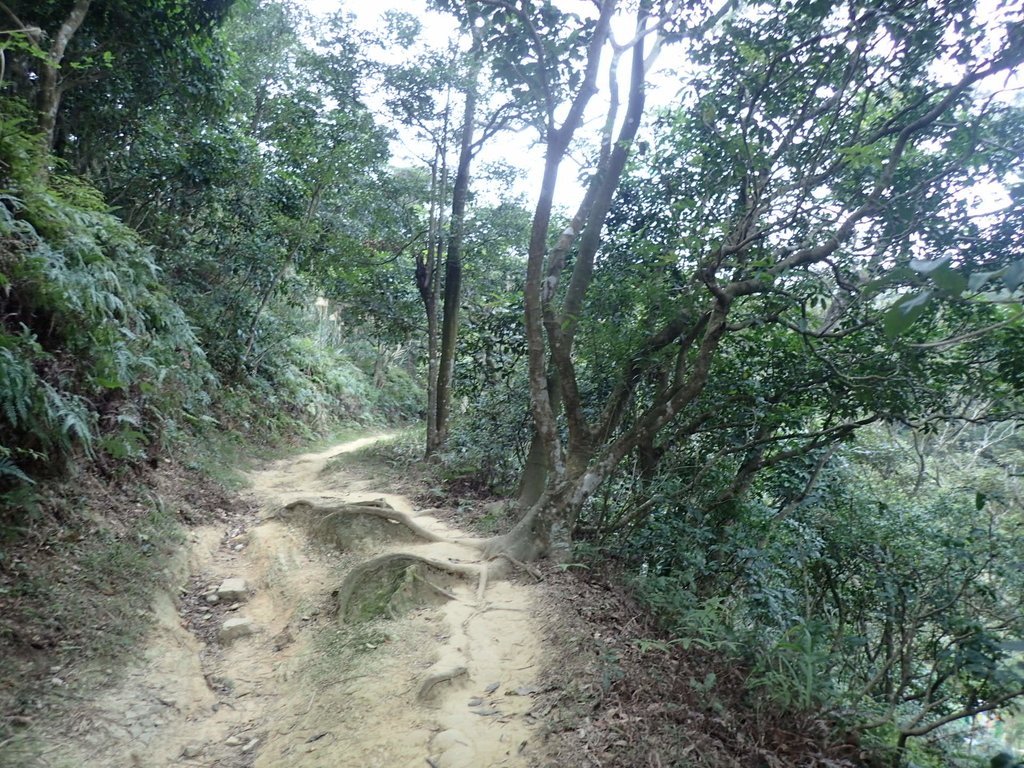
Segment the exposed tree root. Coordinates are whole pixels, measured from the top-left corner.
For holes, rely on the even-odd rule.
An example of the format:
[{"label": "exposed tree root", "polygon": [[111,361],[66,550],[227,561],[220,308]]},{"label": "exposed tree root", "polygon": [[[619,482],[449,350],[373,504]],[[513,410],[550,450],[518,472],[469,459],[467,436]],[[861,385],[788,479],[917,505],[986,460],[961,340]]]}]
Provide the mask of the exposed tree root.
[{"label": "exposed tree root", "polygon": [[346,577],[336,594],[339,621],[353,623],[383,616],[392,618],[424,605],[442,603],[456,598],[450,588],[460,580],[478,577],[481,569],[475,565],[455,564],[405,553],[389,553],[356,566]]},{"label": "exposed tree root", "polygon": [[301,521],[308,527],[312,536],[343,551],[358,547],[364,541],[384,542],[388,541],[411,542],[421,541],[436,542],[444,539],[414,521],[406,514],[394,509],[383,500],[378,499],[353,503],[328,506],[317,505],[307,500],[300,500],[290,503],[284,508],[282,516]]},{"label": "exposed tree root", "polygon": [[540,571],[535,567],[519,560],[504,552],[499,552],[489,558],[494,560],[503,558],[512,564],[526,572],[538,581],[543,581],[544,578]]},{"label": "exposed tree root", "polygon": [[467,541],[466,544],[482,551],[484,557],[489,560],[501,558],[508,560],[512,564],[523,566],[526,562],[538,560],[546,552],[543,542],[537,541],[533,537],[518,531],[513,531],[508,534],[478,541]]},{"label": "exposed tree root", "polygon": [[418,701],[427,701],[432,695],[436,686],[442,683],[453,681],[461,677],[467,676],[468,672],[467,667],[460,665],[435,672],[427,676],[423,681],[417,694]]}]

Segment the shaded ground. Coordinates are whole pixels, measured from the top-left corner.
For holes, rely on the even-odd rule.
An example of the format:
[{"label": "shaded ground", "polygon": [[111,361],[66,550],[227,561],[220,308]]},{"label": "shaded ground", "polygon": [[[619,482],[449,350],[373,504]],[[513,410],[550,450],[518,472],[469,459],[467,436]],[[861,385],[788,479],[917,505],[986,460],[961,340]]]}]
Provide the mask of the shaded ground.
[{"label": "shaded ground", "polygon": [[544,635],[552,650],[537,711],[545,720],[545,745],[551,765],[598,768],[792,768],[797,766],[843,768],[856,765],[857,751],[848,745],[836,744],[827,723],[811,717],[782,714],[750,694],[745,683],[746,670],[729,657],[694,645],[666,647],[665,638],[648,610],[636,602],[625,588],[616,586],[616,574],[547,567],[542,592]]},{"label": "shaded ground", "polygon": [[[472,766],[525,766],[538,757],[533,710],[539,690],[540,642],[532,604],[537,590],[530,585],[490,579],[476,549],[453,540],[464,535],[428,515],[416,516],[408,502],[341,468],[323,472],[329,460],[368,443],[360,440],[329,450],[277,462],[252,475],[251,495],[261,509],[192,528],[178,594],[161,592],[152,603],[157,625],[146,636],[139,654],[115,683],[66,706],[60,718],[38,717],[24,735],[39,749],[21,752],[24,765],[55,766],[351,766],[465,768]],[[352,592],[363,604],[387,586],[382,605],[353,620],[337,598],[354,573],[379,556],[404,566],[384,580],[363,579]],[[212,601],[210,594],[228,577],[244,578],[250,590],[245,598]],[[255,633],[229,642],[221,636],[225,620],[248,618]],[[386,510],[390,518],[348,513],[351,502],[368,502],[367,509]],[[282,506],[301,498],[311,502],[281,513]],[[334,524],[344,517],[343,548]],[[392,536],[392,530],[418,531],[424,535]]]}]

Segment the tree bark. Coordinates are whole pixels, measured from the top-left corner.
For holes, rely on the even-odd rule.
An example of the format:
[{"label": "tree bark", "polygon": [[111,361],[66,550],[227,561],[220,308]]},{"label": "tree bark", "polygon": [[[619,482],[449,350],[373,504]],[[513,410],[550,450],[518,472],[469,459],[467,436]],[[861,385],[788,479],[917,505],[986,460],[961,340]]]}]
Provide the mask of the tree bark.
[{"label": "tree bark", "polygon": [[[591,484],[581,472],[585,465],[591,440],[577,428],[567,458],[557,428],[557,412],[561,403],[575,408],[569,419],[578,419],[580,412],[574,372],[567,362],[572,343],[564,344],[559,325],[565,320],[565,314],[556,314],[553,309],[563,257],[586,223],[595,220],[600,194],[607,188],[608,176],[600,171],[592,181],[580,213],[563,234],[549,258],[547,237],[559,169],[595,89],[603,50],[610,35],[610,22],[617,4],[614,0],[604,0],[590,43],[583,81],[572,102],[565,120],[557,127],[552,112],[547,115],[545,168],[531,229],[524,300],[531,403],[535,435],[527,467],[532,475],[521,483],[521,497],[526,503],[536,495],[543,474],[546,488],[512,532],[496,541],[495,547],[507,547],[531,558],[550,555],[553,540],[576,514],[586,497],[577,492]],[[570,287],[569,309],[581,304],[587,281]],[[555,362],[556,382],[549,374],[549,360]],[[642,65],[642,45],[633,51]],[[542,473],[539,454],[544,456]],[[598,225],[603,224],[606,207]]]},{"label": "tree bark", "polygon": [[465,96],[459,158],[452,194],[452,202],[446,256],[444,289],[441,328],[441,344],[437,377],[437,402],[435,444],[427,447],[430,453],[441,448],[447,439],[454,379],[454,365],[461,299],[462,259],[466,207],[468,198],[471,165],[474,154],[473,140],[478,96],[479,61],[475,60],[472,66]]},{"label": "tree bark", "polygon": [[61,68],[69,42],[81,26],[89,9],[92,0],[76,0],[75,4],[54,38],[40,69],[37,104],[39,127],[44,154],[49,152],[53,147],[56,129],[57,118],[63,93],[63,87],[60,75]]},{"label": "tree bark", "polygon": [[426,255],[417,257],[416,272],[417,285],[425,311],[427,323],[427,395],[425,456],[430,456],[436,443],[437,423],[438,322],[437,307],[439,288],[439,275],[437,269],[437,254],[439,250],[439,202],[443,187],[446,186],[447,169],[445,165],[441,175],[445,180],[439,189],[439,165],[445,164],[443,146],[437,145],[431,169],[431,182],[429,206],[428,239]]}]

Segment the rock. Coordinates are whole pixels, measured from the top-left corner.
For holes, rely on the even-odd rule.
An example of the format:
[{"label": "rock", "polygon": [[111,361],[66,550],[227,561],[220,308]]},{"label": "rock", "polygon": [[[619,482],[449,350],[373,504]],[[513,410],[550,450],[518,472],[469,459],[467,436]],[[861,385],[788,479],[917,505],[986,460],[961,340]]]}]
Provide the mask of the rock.
[{"label": "rock", "polygon": [[242,753],[247,753],[253,751],[259,743],[259,738],[255,738],[242,747]]},{"label": "rock", "polygon": [[220,600],[229,601],[239,601],[247,599],[248,593],[248,588],[244,579],[240,578],[228,578],[218,588],[215,593]]},{"label": "rock", "polygon": [[185,746],[182,751],[182,757],[189,759],[198,757],[202,754],[204,749],[202,745],[191,744]]},{"label": "rock", "polygon": [[219,633],[219,638],[221,643],[226,644],[236,639],[253,634],[255,630],[252,620],[242,617],[228,619],[224,622]]},{"label": "rock", "polygon": [[210,592],[205,597],[206,602],[210,604],[216,604],[220,602],[220,598],[216,592]]},{"label": "rock", "polygon": [[237,736],[231,736],[226,739],[224,743],[228,746],[239,746],[243,744],[243,739]]}]

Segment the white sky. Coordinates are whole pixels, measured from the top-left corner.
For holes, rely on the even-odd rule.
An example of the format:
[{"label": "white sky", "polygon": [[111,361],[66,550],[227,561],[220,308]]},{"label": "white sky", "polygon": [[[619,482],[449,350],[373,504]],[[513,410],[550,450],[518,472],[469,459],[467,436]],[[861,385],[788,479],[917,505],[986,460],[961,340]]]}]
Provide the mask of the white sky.
[{"label": "white sky", "polygon": [[[446,15],[428,11],[426,0],[300,0],[315,15],[327,15],[342,10],[355,16],[357,27],[369,31],[377,30],[381,16],[388,11],[402,11],[416,16],[423,25],[423,37],[432,47],[443,48],[449,39],[458,34],[454,21]],[[514,189],[525,197],[524,203],[530,208],[535,204],[543,169],[543,148],[535,143],[536,131],[525,131],[521,133],[505,133],[495,137],[482,149],[474,165],[477,177],[482,165],[492,162],[506,162],[524,171],[526,178]],[[583,190],[576,178],[576,167],[568,161],[562,167],[555,199],[557,206],[572,212],[583,198]],[[429,154],[429,149],[420,149],[414,146],[414,139],[405,131],[400,139],[392,144],[392,163],[399,166],[412,166],[420,162],[415,158]],[[562,0],[560,5],[571,11],[575,5],[585,14],[592,5],[586,0]],[[385,122],[388,118],[381,103],[374,103],[373,94],[366,94],[367,106],[376,111]],[[482,184],[476,183],[473,189],[474,193],[490,203],[498,202],[497,198],[490,199]]]}]

